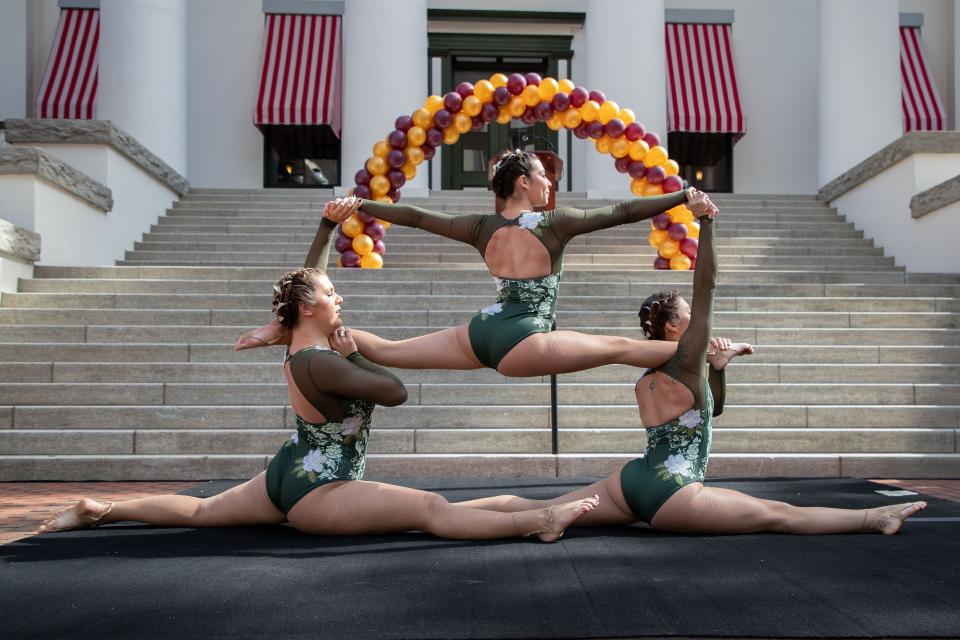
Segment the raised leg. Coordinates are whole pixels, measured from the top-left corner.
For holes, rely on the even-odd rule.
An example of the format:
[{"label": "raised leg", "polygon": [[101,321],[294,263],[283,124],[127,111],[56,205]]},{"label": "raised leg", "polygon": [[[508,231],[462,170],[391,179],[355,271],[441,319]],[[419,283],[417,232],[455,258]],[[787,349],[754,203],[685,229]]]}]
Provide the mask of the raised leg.
[{"label": "raised leg", "polygon": [[467,325],[466,324],[405,340],[388,340],[366,331],[352,330],[352,334],[360,351],[371,361],[382,366],[412,369],[438,369],[469,370],[484,367],[475,356],[470,343]]}]

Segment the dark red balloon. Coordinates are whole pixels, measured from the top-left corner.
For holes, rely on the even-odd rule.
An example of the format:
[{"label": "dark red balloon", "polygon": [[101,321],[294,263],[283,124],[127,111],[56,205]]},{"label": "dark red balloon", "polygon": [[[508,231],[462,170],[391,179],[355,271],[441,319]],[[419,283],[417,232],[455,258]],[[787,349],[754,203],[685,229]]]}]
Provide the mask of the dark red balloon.
[{"label": "dark red balloon", "polygon": [[522,115],[521,118],[522,122],[528,125],[534,125],[537,121],[537,117],[533,107],[528,107]]},{"label": "dark red balloon", "polygon": [[587,131],[587,127],[588,123],[582,122],[573,130],[575,136],[580,139],[585,139],[589,137],[589,133]]},{"label": "dark red balloon", "polygon": [[447,128],[452,122],[452,115],[447,109],[439,109],[434,115],[434,120],[435,126],[441,129]]},{"label": "dark red balloon", "polygon": [[571,106],[570,96],[563,92],[557,92],[551,100],[551,104],[554,110],[558,112],[566,112]]},{"label": "dark red balloon", "polygon": [[398,129],[396,129],[389,134],[388,133],[387,141],[393,148],[403,150],[407,145],[407,138],[406,133]]},{"label": "dark red balloon", "polygon": [[665,194],[677,192],[683,188],[682,181],[678,176],[674,175],[672,176],[667,176],[661,184],[661,188]]},{"label": "dark red balloon", "polygon": [[474,93],[474,85],[469,82],[462,82],[458,84],[455,90],[458,95],[462,98],[466,98]]},{"label": "dark red balloon", "polygon": [[631,178],[639,180],[645,176],[646,170],[646,166],[640,161],[631,161],[628,168],[628,172]]},{"label": "dark red balloon", "polygon": [[444,108],[452,114],[457,113],[462,109],[463,99],[459,93],[455,92],[450,92],[445,95],[443,100],[444,104]]},{"label": "dark red balloon", "polygon": [[628,140],[632,142],[638,140],[642,139],[646,132],[642,124],[635,122],[633,122],[625,126],[624,134]]},{"label": "dark red balloon", "polygon": [[605,126],[605,134],[612,138],[617,138],[624,134],[625,126],[624,122],[618,118],[612,118]]},{"label": "dark red balloon", "polygon": [[504,85],[495,89],[492,95],[492,100],[496,105],[501,107],[507,105],[511,99],[511,93]]},{"label": "dark red balloon", "polygon": [[385,230],[382,224],[378,222],[372,222],[367,224],[363,232],[370,237],[375,242],[383,238],[385,233]]},{"label": "dark red balloon", "polygon": [[399,202],[401,198],[400,191],[399,189],[391,188],[386,195],[391,199],[393,203]]},{"label": "dark red balloon", "polygon": [[686,237],[680,241],[680,252],[692,259],[696,258],[698,250],[698,240],[693,238]]},{"label": "dark red balloon", "polygon": [[578,108],[584,104],[589,98],[589,93],[585,88],[578,86],[570,92],[570,103],[572,107]]},{"label": "dark red balloon", "polygon": [[357,218],[366,224],[370,223],[376,220],[376,217],[367,213],[363,211],[358,211],[356,214]]},{"label": "dark red balloon", "polygon": [[491,122],[495,120],[499,114],[499,110],[496,105],[490,102],[486,102],[483,106],[480,113],[480,118],[485,122]]},{"label": "dark red balloon", "polygon": [[691,256],[691,261],[690,270],[694,270],[696,266],[696,258],[692,257]]},{"label": "dark red balloon", "polygon": [[405,132],[413,126],[413,121],[411,116],[407,115],[400,115],[395,121],[395,128],[400,131]]},{"label": "dark red balloon", "polygon": [[541,121],[548,121],[553,115],[553,108],[550,102],[539,102],[534,108],[535,116]]},{"label": "dark red balloon", "polygon": [[516,95],[522,93],[527,84],[524,76],[518,73],[509,75],[506,86],[511,95]]},{"label": "dark red balloon", "polygon": [[653,226],[657,229],[662,230],[666,230],[672,223],[672,221],[669,214],[665,213],[661,213],[653,217],[652,222]]},{"label": "dark red balloon", "polygon": [[527,85],[532,85],[539,86],[542,81],[542,77],[538,74],[534,72],[529,72],[524,77]]},{"label": "dark red balloon", "polygon": [[476,131],[481,131],[484,127],[486,123],[480,116],[473,116],[472,119],[471,131],[478,132]]},{"label": "dark red balloon", "polygon": [[373,252],[380,254],[382,256],[385,252],[385,243],[381,240],[377,240],[374,244]]},{"label": "dark red balloon", "polygon": [[404,153],[397,149],[392,149],[388,154],[386,160],[389,167],[396,169],[400,169],[406,161]]},{"label": "dark red balloon", "polygon": [[343,253],[348,250],[352,248],[352,239],[346,236],[342,232],[337,235],[335,242],[335,248],[338,253]]},{"label": "dark red balloon", "polygon": [[625,157],[615,159],[615,167],[619,173],[628,173],[629,166],[631,165],[632,161],[628,156],[623,156]]},{"label": "dark red balloon", "polygon": [[364,199],[371,199],[372,195],[368,185],[357,185],[354,189],[353,195],[359,198]]},{"label": "dark red balloon", "polygon": [[352,249],[348,249],[341,254],[341,264],[347,268],[355,268],[360,266],[360,258]]},{"label": "dark red balloon", "polygon": [[587,124],[587,132],[589,136],[594,139],[599,139],[604,135],[605,129],[604,125],[597,120],[593,120]]},{"label": "dark red balloon", "polygon": [[646,178],[648,183],[656,185],[662,183],[666,177],[666,173],[662,166],[654,166],[648,168],[646,172]]},{"label": "dark red balloon", "polygon": [[589,91],[589,100],[595,101],[599,104],[603,104],[606,100],[605,95],[602,91],[597,90]]},{"label": "dark red balloon", "polygon": [[655,146],[659,146],[661,143],[660,137],[656,133],[652,132],[646,132],[643,138],[651,148]]},{"label": "dark red balloon", "polygon": [[670,265],[669,260],[659,256],[654,260],[654,268],[658,270],[670,270]]},{"label": "dark red balloon", "polygon": [[429,145],[435,147],[441,145],[443,142],[443,130],[437,127],[430,127],[426,133],[427,144],[422,146]]},{"label": "dark red balloon", "polygon": [[357,171],[354,178],[354,182],[358,185],[364,185],[369,184],[370,179],[372,176],[366,169],[362,169]]},{"label": "dark red balloon", "polygon": [[[421,146],[421,147],[425,160],[429,160],[433,158],[436,153],[436,149],[435,145],[429,144],[425,144]],[[442,142],[442,133],[441,135],[441,144]]]},{"label": "dark red balloon", "polygon": [[679,242],[686,238],[688,232],[686,227],[687,226],[681,223],[672,223],[667,230],[668,236],[673,240]]},{"label": "dark red balloon", "polygon": [[396,169],[392,169],[387,172],[386,176],[393,188],[399,189],[406,183],[406,178],[402,170]]}]

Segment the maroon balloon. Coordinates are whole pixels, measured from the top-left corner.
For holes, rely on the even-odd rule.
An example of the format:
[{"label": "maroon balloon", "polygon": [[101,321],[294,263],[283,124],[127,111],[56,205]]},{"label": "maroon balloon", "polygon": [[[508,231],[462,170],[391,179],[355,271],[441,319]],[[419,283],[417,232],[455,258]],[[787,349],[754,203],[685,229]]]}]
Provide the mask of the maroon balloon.
[{"label": "maroon balloon", "polygon": [[612,138],[617,138],[624,134],[625,126],[624,122],[618,118],[610,119],[605,126],[605,134]]},{"label": "maroon balloon", "polygon": [[504,86],[502,86],[495,89],[492,95],[493,102],[498,106],[505,106],[510,102],[512,93]]},{"label": "maroon balloon", "polygon": [[671,176],[667,176],[661,184],[661,188],[665,194],[677,192],[683,189],[683,181],[676,174]]},{"label": "maroon balloon", "polygon": [[527,85],[539,86],[542,81],[542,77],[538,74],[534,72],[530,72],[525,75],[524,78]]},{"label": "maroon balloon", "polygon": [[666,177],[666,173],[662,166],[654,166],[648,168],[646,172],[646,178],[648,183],[656,185],[662,183]]},{"label": "maroon balloon", "polygon": [[515,95],[521,94],[526,86],[526,80],[524,76],[518,73],[509,75],[506,86],[510,94]]},{"label": "maroon balloon", "polygon": [[538,120],[543,121],[549,120],[553,115],[553,106],[548,102],[539,102],[533,109]]},{"label": "maroon balloon", "polygon": [[457,113],[462,109],[463,99],[459,93],[455,92],[449,92],[443,97],[444,108],[452,114]]},{"label": "maroon balloon", "polygon": [[462,99],[474,94],[474,85],[469,82],[462,82],[457,85],[455,91]]},{"label": "maroon balloon", "polygon": [[656,133],[652,132],[646,132],[643,138],[651,148],[655,146],[659,146],[661,143],[660,137]]},{"label": "maroon balloon", "polygon": [[599,139],[604,135],[605,129],[604,125],[597,120],[593,120],[587,124],[587,132],[589,136],[594,139]]},{"label": "maroon balloon", "polygon": [[401,150],[407,146],[407,134],[397,128],[386,137],[388,142],[393,148]]},{"label": "maroon balloon", "polygon": [[628,168],[628,172],[631,178],[639,180],[645,176],[646,170],[646,166],[640,161],[631,161]]},{"label": "maroon balloon", "polygon": [[[423,151],[425,160],[429,160],[433,158],[436,153],[436,149],[435,145],[429,144],[425,144],[421,146],[421,150]],[[441,135],[441,144],[442,142],[442,133]]]},{"label": "maroon balloon", "polygon": [[385,252],[385,243],[381,240],[377,240],[374,244],[373,252],[380,254],[382,256]]},{"label": "maroon balloon", "polygon": [[351,268],[355,268],[360,266],[360,257],[352,249],[348,249],[341,254],[341,263],[344,267]]},{"label": "maroon balloon", "polygon": [[585,88],[578,86],[570,92],[570,103],[572,107],[578,108],[584,104],[589,98],[589,93]]},{"label": "maroon balloon", "polygon": [[537,121],[537,117],[533,107],[528,107],[522,115],[521,119],[524,124],[531,125],[535,124]]},{"label": "maroon balloon", "polygon": [[654,260],[654,268],[658,270],[670,270],[670,265],[669,260],[659,256]]},{"label": "maroon balloon", "polygon": [[352,239],[346,236],[339,232],[335,240],[335,248],[338,253],[343,253],[348,250],[352,248]]},{"label": "maroon balloon", "polygon": [[358,211],[356,214],[359,220],[360,220],[366,224],[370,223],[376,220],[376,217],[367,213],[363,211]]},{"label": "maroon balloon", "polygon": [[491,122],[495,120],[499,114],[499,110],[495,104],[488,102],[483,104],[480,114],[480,118],[485,122]]},{"label": "maroon balloon", "polygon": [[387,172],[386,176],[393,188],[400,189],[406,183],[406,178],[402,170],[396,169],[392,169]]},{"label": "maroon balloon", "polygon": [[653,217],[652,222],[653,226],[657,229],[662,230],[667,230],[672,223],[672,221],[669,214],[665,213],[661,213]]},{"label": "maroon balloon", "polygon": [[695,257],[691,257],[691,262],[690,269],[693,270],[695,269],[696,265],[696,259]]},{"label": "maroon balloon", "polygon": [[642,124],[635,122],[633,122],[625,126],[624,134],[628,140],[632,142],[643,138],[646,132]]},{"label": "maroon balloon", "polygon": [[551,104],[554,110],[558,112],[565,112],[570,108],[571,104],[570,96],[563,92],[557,92],[551,100]]},{"label": "maroon balloon", "polygon": [[589,133],[587,131],[587,127],[588,123],[582,121],[573,131],[575,136],[580,139],[585,139],[589,137]]},{"label": "maroon balloon", "polygon": [[400,131],[405,132],[413,126],[413,120],[411,116],[407,115],[400,115],[395,121],[395,128]]},{"label": "maroon balloon", "polygon": [[355,173],[354,182],[358,185],[364,185],[368,184],[372,176],[366,169],[362,169]]},{"label": "maroon balloon", "polygon": [[603,104],[606,100],[605,95],[602,91],[597,90],[589,91],[589,100],[595,101],[599,104]]},{"label": "maroon balloon", "polygon": [[367,224],[363,232],[370,237],[375,242],[383,238],[385,233],[385,230],[382,224],[378,222],[372,222]]},{"label": "maroon balloon", "polygon": [[368,185],[357,185],[354,189],[353,195],[359,198],[364,199],[371,199],[372,195]]},{"label": "maroon balloon", "polygon": [[680,252],[692,259],[697,257],[698,249],[698,240],[693,238],[686,237],[680,241]]},{"label": "maroon balloon", "polygon": [[667,230],[668,236],[673,240],[679,242],[686,238],[688,232],[686,226],[682,223],[672,223]]},{"label": "maroon balloon", "polygon": [[386,195],[395,203],[400,201],[401,197],[400,190],[395,188],[391,188]]},{"label": "maroon balloon", "polygon": [[452,122],[452,117],[451,112],[445,109],[439,109],[434,115],[434,120],[435,126],[441,129],[447,128]]},{"label": "maroon balloon", "polygon": [[397,149],[392,149],[388,154],[386,159],[388,166],[394,169],[400,169],[406,161],[404,153]]},{"label": "maroon balloon", "polygon": [[629,166],[634,162],[627,156],[615,159],[615,167],[619,173],[628,173]]},{"label": "maroon balloon", "polygon": [[480,116],[473,116],[472,119],[471,131],[478,132],[476,131],[481,131],[484,127],[486,123]]},{"label": "maroon balloon", "polygon": [[443,142],[443,132],[441,128],[435,127],[430,127],[426,133],[426,146],[429,145],[435,147],[441,145]]}]

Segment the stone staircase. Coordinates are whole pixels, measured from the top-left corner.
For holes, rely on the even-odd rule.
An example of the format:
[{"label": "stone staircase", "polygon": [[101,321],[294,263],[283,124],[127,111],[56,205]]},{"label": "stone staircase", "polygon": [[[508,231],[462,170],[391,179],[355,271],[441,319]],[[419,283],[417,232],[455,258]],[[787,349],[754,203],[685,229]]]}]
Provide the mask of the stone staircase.
[{"label": "stone staircase", "polygon": [[[247,478],[258,472],[293,429],[277,348],[232,352],[232,341],[243,331],[270,319],[271,282],[303,260],[329,193],[249,190],[195,190],[167,212],[115,267],[42,266],[13,293],[0,297],[0,480],[155,479]],[[720,276],[714,332],[757,345],[757,354],[730,367],[727,409],[716,424],[710,473],[714,476],[823,476],[960,477],[960,276],[908,273],[823,203],[811,197],[718,195]],[[602,475],[643,450],[645,439],[632,397],[637,370],[615,366],[559,377],[559,456],[551,455],[549,379],[507,379],[494,372],[399,371],[411,394],[406,405],[376,411],[367,472],[374,476],[503,476]],[[387,269],[334,271],[333,280],[344,297],[345,322],[393,338],[410,337],[463,322],[494,297],[493,283],[472,247],[394,225],[387,234]],[[557,319],[561,328],[639,337],[635,315],[639,301],[656,290],[674,287],[690,295],[690,273],[652,271],[653,250],[646,244],[647,223],[590,234],[569,243]],[[484,192],[444,192],[415,203],[452,213],[489,210],[491,197]],[[599,206],[580,194],[560,194],[560,204]]]}]

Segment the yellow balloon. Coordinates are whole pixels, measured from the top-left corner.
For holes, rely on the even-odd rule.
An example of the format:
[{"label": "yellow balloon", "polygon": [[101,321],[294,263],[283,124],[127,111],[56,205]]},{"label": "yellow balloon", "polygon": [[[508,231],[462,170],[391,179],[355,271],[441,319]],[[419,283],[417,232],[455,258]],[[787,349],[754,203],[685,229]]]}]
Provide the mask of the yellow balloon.
[{"label": "yellow balloon", "polygon": [[479,80],[474,87],[474,95],[482,102],[488,102],[492,99],[492,95],[495,88],[491,82],[487,80]]},{"label": "yellow balloon", "polygon": [[364,223],[354,214],[349,218],[341,223],[341,231],[348,237],[352,238],[362,233],[365,227]]},{"label": "yellow balloon", "polygon": [[615,116],[623,121],[625,125],[635,122],[636,118],[635,114],[632,109],[626,108],[621,108],[617,116]]},{"label": "yellow balloon", "polygon": [[410,146],[405,149],[404,151],[407,161],[415,166],[423,162],[424,158],[424,152],[420,147]]},{"label": "yellow balloon", "polygon": [[690,270],[692,263],[689,257],[682,253],[679,253],[670,259],[670,269],[675,270]]},{"label": "yellow balloon", "polygon": [[490,82],[495,89],[506,85],[508,80],[507,76],[501,73],[495,73],[490,78]]},{"label": "yellow balloon", "polygon": [[588,100],[579,108],[581,117],[584,122],[591,122],[597,119],[600,107],[600,106],[596,101]]},{"label": "yellow balloon", "polygon": [[563,113],[563,122],[565,127],[571,129],[575,128],[581,124],[582,118],[578,109],[569,109]]},{"label": "yellow balloon", "polygon": [[432,116],[439,110],[443,107],[443,97],[436,95],[431,95],[425,100],[424,107],[429,113]]},{"label": "yellow balloon", "polygon": [[678,175],[679,173],[679,164],[674,160],[668,159],[664,167],[667,176]]},{"label": "yellow balloon", "polygon": [[413,112],[412,117],[415,126],[425,129],[424,130],[432,126],[432,114],[425,108],[418,108]]},{"label": "yellow balloon", "polygon": [[604,154],[609,153],[612,142],[608,135],[603,135],[602,137],[596,140],[595,144],[596,150],[600,153]]},{"label": "yellow balloon", "polygon": [[338,256],[336,261],[336,265],[338,268],[342,268],[343,267],[342,260],[340,256]]},{"label": "yellow balloon", "polygon": [[387,141],[381,140],[374,144],[372,150],[374,156],[385,159],[392,148],[392,147]]},{"label": "yellow balloon", "polygon": [[648,237],[648,242],[652,248],[658,249],[659,245],[663,242],[668,239],[668,232],[665,230],[653,229],[650,233]]},{"label": "yellow balloon", "polygon": [[555,113],[547,120],[546,124],[551,130],[558,131],[564,128],[564,121],[562,115],[563,114]]},{"label": "yellow balloon", "polygon": [[658,252],[661,257],[669,260],[679,253],[679,243],[668,238],[658,245]]},{"label": "yellow balloon", "polygon": [[407,141],[409,146],[416,147],[423,145],[426,140],[426,134],[425,129],[419,126],[412,126],[407,132]]},{"label": "yellow balloon", "polygon": [[633,194],[639,196],[643,196],[643,190],[647,183],[645,179],[641,178],[640,180],[632,179],[630,185],[630,189]]},{"label": "yellow balloon", "polygon": [[390,222],[380,219],[376,219],[377,223],[378,222],[383,226],[384,230],[386,230],[390,228],[391,224]]},{"label": "yellow balloon", "polygon": [[542,80],[539,86],[539,91],[541,99],[549,101],[552,100],[553,96],[559,91],[559,83],[553,77],[547,77]]},{"label": "yellow balloon", "polygon": [[[415,177],[416,173],[416,164],[409,162],[405,162],[401,169],[406,179],[407,180],[411,180]],[[421,156],[421,163],[423,159]]]},{"label": "yellow balloon", "polygon": [[459,140],[460,134],[457,129],[455,125],[451,125],[443,130],[443,142],[448,145],[455,144]]},{"label": "yellow balloon", "polygon": [[364,233],[359,233],[353,237],[352,244],[352,248],[357,254],[361,256],[365,255],[373,250],[374,244],[373,240],[369,236]]},{"label": "yellow balloon", "polygon": [[382,176],[387,172],[388,166],[386,162],[383,158],[376,156],[369,158],[366,164],[366,168],[369,173],[374,176]]},{"label": "yellow balloon", "polygon": [[700,225],[697,221],[686,222],[688,230],[687,237],[694,239],[699,239],[700,233]]},{"label": "yellow balloon", "polygon": [[658,145],[651,148],[647,153],[644,159],[644,163],[649,167],[657,165],[663,165],[667,162],[668,158],[667,150],[663,147]]},{"label": "yellow balloon", "polygon": [[472,120],[470,116],[462,112],[456,114],[453,119],[453,126],[458,133],[465,133],[471,129],[472,125]]},{"label": "yellow balloon", "polygon": [[462,105],[462,113],[463,113],[469,116],[476,116],[482,111],[483,102],[476,95],[472,95],[465,98]]},{"label": "yellow balloon", "polygon": [[393,203],[393,201],[390,197],[386,195],[382,195],[375,198],[376,201],[385,203],[389,204]]},{"label": "yellow balloon", "polygon": [[569,95],[573,90],[575,88],[575,84],[570,79],[561,79],[558,83],[558,90]]},{"label": "yellow balloon", "polygon": [[651,196],[662,195],[663,193],[662,188],[660,184],[655,184],[657,185],[647,183],[643,190],[642,196],[646,197]]},{"label": "yellow balloon", "polygon": [[541,101],[541,97],[539,87],[536,85],[527,85],[522,92],[521,96],[526,106],[533,107],[537,105]]},{"label": "yellow balloon", "polygon": [[649,144],[643,140],[637,140],[631,143],[630,142],[629,154],[630,158],[635,161],[643,161],[649,150]]},{"label": "yellow balloon", "polygon": [[379,175],[371,178],[369,185],[371,192],[375,197],[378,196],[385,195],[390,189],[390,182],[384,175]]},{"label": "yellow balloon", "polygon": [[371,252],[361,257],[360,262],[361,268],[366,268],[379,269],[383,267],[383,259],[381,255],[375,252]]},{"label": "yellow balloon", "polygon": [[610,153],[616,158],[622,158],[627,156],[629,152],[630,143],[625,137],[621,136],[612,140],[610,147]]},{"label": "yellow balloon", "polygon": [[606,101],[599,107],[598,117],[601,123],[605,124],[617,116],[620,110],[619,106],[616,102],[610,101]]},{"label": "yellow balloon", "polygon": [[514,96],[511,100],[508,106],[510,114],[514,117],[520,117],[526,110],[527,106],[524,100],[521,96]]},{"label": "yellow balloon", "polygon": [[508,107],[501,108],[497,117],[496,122],[500,124],[506,124],[510,122],[513,118],[512,114]]},{"label": "yellow balloon", "polygon": [[670,216],[672,222],[677,223],[687,224],[691,223],[694,219],[692,212],[684,205],[679,205],[671,209],[667,212]]}]

